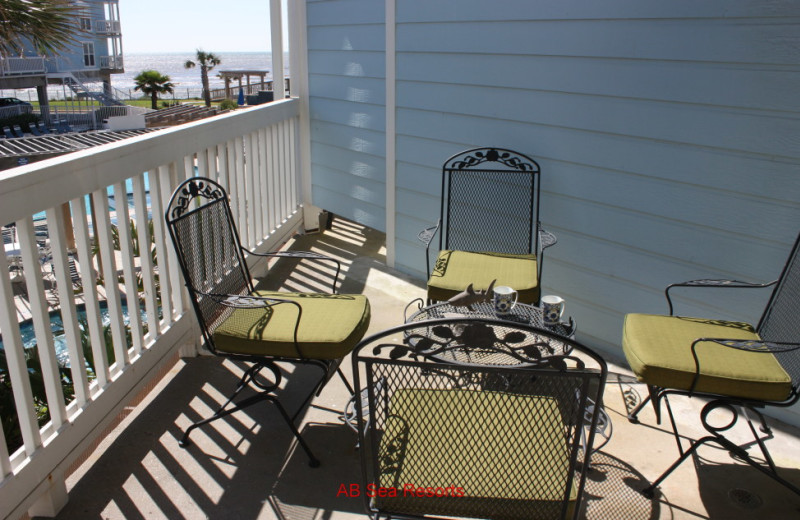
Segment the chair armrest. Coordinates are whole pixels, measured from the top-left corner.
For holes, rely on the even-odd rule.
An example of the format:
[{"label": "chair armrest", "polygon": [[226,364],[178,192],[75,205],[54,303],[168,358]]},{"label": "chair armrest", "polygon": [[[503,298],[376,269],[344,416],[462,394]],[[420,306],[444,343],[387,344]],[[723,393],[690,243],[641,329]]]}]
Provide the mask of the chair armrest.
[{"label": "chair armrest", "polygon": [[780,342],[776,342],[759,340],[716,338],[699,338],[693,341],[691,348],[692,353],[695,364],[695,372],[692,384],[689,390],[690,395],[694,392],[700,376],[700,363],[697,351],[698,346],[702,343],[714,343],[725,347],[757,353],[785,353],[794,351],[800,349],[800,343]]},{"label": "chair armrest", "polygon": [[544,251],[545,249],[554,245],[557,243],[557,237],[552,233],[540,227],[538,231],[539,237],[540,251]]},{"label": "chair armrest", "polygon": [[703,287],[707,288],[716,287],[739,288],[762,288],[772,286],[776,284],[778,280],[763,284],[746,282],[735,280],[713,279],[699,279],[689,281],[671,284],[665,288],[665,294],[669,308],[669,316],[673,315],[673,304],[669,293],[672,288],[677,287]]},{"label": "chair armrest", "polygon": [[332,285],[331,293],[336,295],[336,289],[338,282],[338,278],[341,271],[341,262],[333,257],[310,251],[275,251],[260,253],[255,252],[245,248],[241,249],[251,255],[262,257],[266,257],[285,258],[299,260],[326,261],[332,262],[336,264],[336,273]]},{"label": "chair armrest", "polygon": [[440,227],[441,223],[441,219],[438,219],[436,225],[425,229],[418,233],[418,239],[425,244],[426,270],[427,277],[429,278],[431,273],[430,268],[430,245],[434,237],[438,231]]},{"label": "chair armrest", "polygon": [[196,291],[196,293],[210,298],[218,304],[226,307],[238,309],[251,309],[268,308],[283,304],[289,304],[295,306],[298,312],[293,335],[295,350],[299,359],[306,359],[301,350],[298,340],[298,335],[299,325],[302,314],[302,306],[297,302],[291,300],[269,297],[263,297],[247,295],[208,293]]}]

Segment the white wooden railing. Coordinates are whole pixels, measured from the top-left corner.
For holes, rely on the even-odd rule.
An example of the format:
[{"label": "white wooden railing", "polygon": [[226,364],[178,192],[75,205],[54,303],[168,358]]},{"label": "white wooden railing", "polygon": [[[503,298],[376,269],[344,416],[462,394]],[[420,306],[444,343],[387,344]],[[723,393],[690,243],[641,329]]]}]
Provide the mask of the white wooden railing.
[{"label": "white wooden railing", "polygon": [[[16,518],[24,514],[51,516],[66,503],[65,471],[89,447],[131,399],[179,353],[194,353],[200,335],[185,295],[174,254],[163,224],[164,209],[174,187],[184,178],[197,174],[216,178],[228,188],[245,247],[263,251],[277,246],[300,226],[302,213],[298,177],[298,100],[287,100],[244,111],[239,111],[26,166],[0,172],[0,223],[16,223],[16,237],[8,248],[12,256],[18,253],[23,267],[26,303],[32,316],[50,420],[40,429],[26,361],[30,356],[21,343],[14,293],[7,255],[0,257],[0,327],[9,372],[0,374],[0,384],[11,382],[23,446],[11,453],[6,449],[7,432],[0,431],[0,518]],[[45,278],[53,277],[62,316],[74,394],[66,405],[48,316],[54,295],[45,291]],[[78,260],[96,377],[88,377],[69,265],[73,253]],[[141,256],[134,256],[129,225],[119,225],[119,250],[114,250],[113,222],[134,221],[142,244],[154,243],[157,267],[143,246]],[[131,347],[126,344],[122,309],[123,292],[129,302],[141,301],[145,318],[130,312]],[[113,363],[103,348],[100,301],[106,301],[113,341]],[[47,244],[33,216],[42,211],[46,213]],[[43,269],[40,260],[44,250],[53,266]],[[88,197],[95,210],[96,219],[87,218]],[[153,236],[148,235],[148,212],[153,216]],[[99,247],[99,262],[93,259],[93,242]],[[71,248],[70,228],[74,229],[74,252]],[[132,199],[132,210],[123,202]],[[105,281],[98,285],[96,273]]]},{"label": "white wooden railing", "polygon": [[41,57],[28,57],[24,58],[16,57],[11,57],[7,58],[0,58],[0,75],[15,75],[36,74],[45,72],[45,58]]},{"label": "white wooden railing", "polygon": [[124,68],[124,63],[122,55],[117,55],[115,56],[100,56],[99,59],[100,69],[120,69]]},{"label": "white wooden railing", "polygon": [[95,20],[94,29],[96,33],[101,34],[119,34],[121,30],[119,21],[107,20]]}]

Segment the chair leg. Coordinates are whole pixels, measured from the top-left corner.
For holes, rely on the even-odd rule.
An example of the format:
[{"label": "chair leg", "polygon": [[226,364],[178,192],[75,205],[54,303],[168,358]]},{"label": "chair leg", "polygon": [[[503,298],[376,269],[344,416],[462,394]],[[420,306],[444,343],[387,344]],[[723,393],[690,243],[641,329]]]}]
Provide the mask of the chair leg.
[{"label": "chair leg", "polygon": [[[193,430],[204,425],[260,402],[267,401],[274,403],[301,446],[308,456],[310,467],[318,467],[320,462],[313,454],[297,428],[294,424],[294,420],[288,414],[283,406],[272,393],[279,385],[281,378],[280,369],[272,363],[256,363],[249,367],[242,376],[235,390],[225,403],[221,406],[217,410],[212,416],[194,423],[187,428],[179,442],[180,446],[185,448],[191,445],[189,437]],[[274,384],[266,385],[256,380],[257,375],[264,368],[271,370],[275,380]],[[261,390],[257,394],[235,402],[234,401],[240,392],[252,384]],[[233,407],[227,408],[232,403]]]},{"label": "chair leg", "polygon": [[339,367],[336,370],[341,379],[342,380],[351,396],[351,397],[355,395],[355,392],[351,385],[344,374]]},{"label": "chair leg", "polygon": [[[669,409],[670,416],[674,432],[681,455],[670,467],[649,486],[643,490],[642,494],[649,498],[653,498],[655,489],[662,482],[682,463],[702,445],[709,442],[715,442],[730,453],[779,483],[794,493],[800,496],[800,488],[791,483],[780,476],[763,440],[757,433],[752,421],[745,411],[749,409],[758,415],[762,428],[768,428],[764,416],[749,406],[739,403],[738,408],[742,410],[752,433],[761,450],[767,464],[763,464],[752,458],[744,448],[732,442],[720,432],[726,431],[734,426],[737,421],[739,413],[733,403],[718,399],[706,403],[701,413],[702,426],[711,434],[692,443],[688,450],[683,451],[680,442],[676,424]],[[723,408],[734,413],[734,418],[729,424],[719,427],[715,427],[707,422],[707,417],[715,408]]]}]

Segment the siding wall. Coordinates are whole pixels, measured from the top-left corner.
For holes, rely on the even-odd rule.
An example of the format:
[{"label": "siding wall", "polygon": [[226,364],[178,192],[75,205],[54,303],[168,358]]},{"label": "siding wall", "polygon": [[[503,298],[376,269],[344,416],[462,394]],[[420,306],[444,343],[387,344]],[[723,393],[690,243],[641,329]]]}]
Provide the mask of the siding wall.
[{"label": "siding wall", "polygon": [[[667,312],[662,288],[673,282],[708,276],[764,281],[776,278],[800,226],[800,3],[794,1],[733,0],[683,1],[638,0],[545,2],[537,0],[458,1],[396,0],[396,144],[397,148],[395,252],[397,268],[424,278],[424,253],[415,235],[437,218],[441,163],[450,155],[471,146],[492,145],[516,149],[537,159],[542,167],[542,219],[545,227],[558,235],[560,242],[546,253],[544,291],[566,297],[568,313],[577,319],[580,340],[619,357],[623,315],[628,312]],[[381,203],[377,187],[382,154],[380,93],[382,60],[379,39],[383,2],[350,1],[308,3],[315,21],[328,27],[310,26],[315,203],[324,207],[329,200],[346,209],[345,190],[357,191],[355,209]],[[678,312],[755,321],[768,293],[695,291],[679,298]],[[370,34],[369,38],[350,40],[355,50],[335,50],[344,36]],[[369,104],[342,98],[355,89],[369,93]],[[364,127],[346,123],[355,114],[367,115]],[[365,154],[347,145],[361,140],[371,145]],[[358,77],[342,73],[355,64],[363,66]],[[331,19],[357,21],[332,26]],[[354,165],[367,165],[362,176]],[[347,177],[359,181],[346,186]]]},{"label": "siding wall", "polygon": [[386,230],[385,199],[385,57],[384,2],[373,0],[322,0],[307,2],[308,35],[309,105],[311,124],[311,155],[314,205],[380,230]]}]

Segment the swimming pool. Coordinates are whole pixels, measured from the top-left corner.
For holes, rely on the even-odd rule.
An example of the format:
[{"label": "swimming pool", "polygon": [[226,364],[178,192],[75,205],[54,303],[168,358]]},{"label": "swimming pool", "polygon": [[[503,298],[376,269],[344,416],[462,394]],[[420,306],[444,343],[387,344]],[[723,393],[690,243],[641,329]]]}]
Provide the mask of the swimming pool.
[{"label": "swimming pool", "polygon": [[[50,326],[52,331],[58,364],[64,367],[69,367],[69,359],[62,318],[60,311],[52,311],[50,314]],[[20,323],[20,333],[24,349],[31,349],[36,347],[37,343],[32,320],[27,320]],[[100,305],[101,321],[103,328],[110,324],[110,320],[106,302],[104,300]],[[82,304],[77,310],[78,320],[79,326],[82,331],[86,323],[86,313],[85,308]],[[126,325],[129,323],[129,313],[127,303],[123,301],[122,306],[123,319]],[[139,310],[143,323],[146,323],[146,314],[140,303]],[[0,350],[4,349],[2,338],[0,335]]]}]

